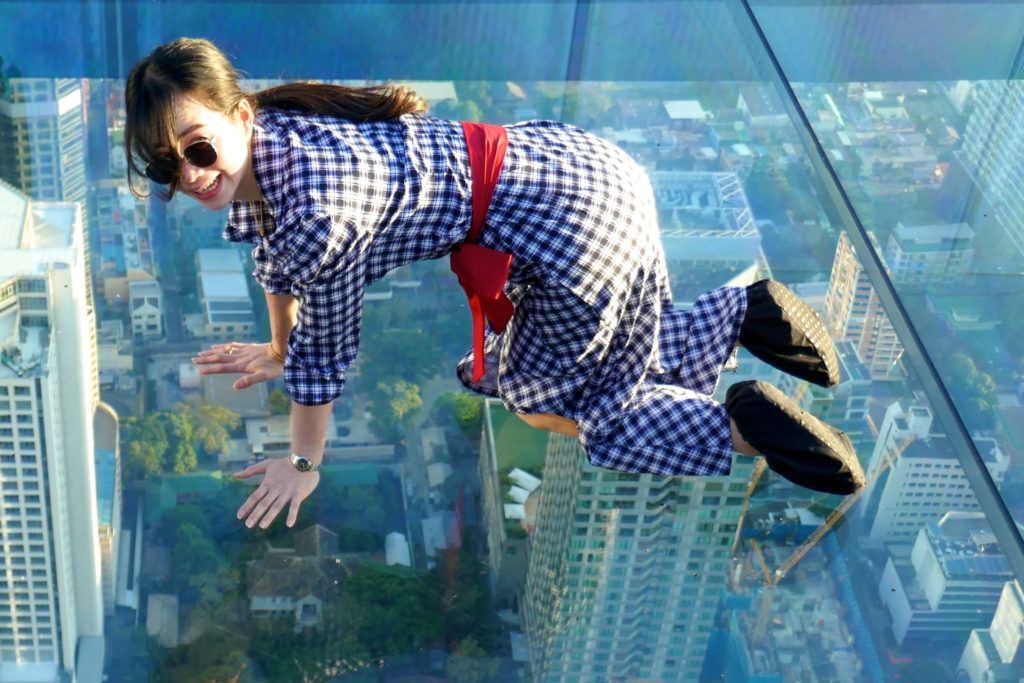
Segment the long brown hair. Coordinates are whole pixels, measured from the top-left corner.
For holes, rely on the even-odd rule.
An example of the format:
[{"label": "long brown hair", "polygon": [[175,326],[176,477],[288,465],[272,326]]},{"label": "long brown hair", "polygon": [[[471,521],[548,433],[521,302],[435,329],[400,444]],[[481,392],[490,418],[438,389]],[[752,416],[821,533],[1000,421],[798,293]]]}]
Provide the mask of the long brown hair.
[{"label": "long brown hair", "polygon": [[[146,164],[164,160],[175,153],[174,104],[177,97],[186,95],[196,98],[212,110],[232,113],[244,99],[255,108],[280,109],[331,116],[359,122],[385,120],[406,114],[421,114],[427,111],[427,103],[407,86],[388,84],[366,87],[349,87],[311,82],[291,82],[250,94],[245,93],[239,86],[239,75],[225,55],[211,42],[205,39],[181,38],[160,46],[134,66],[127,79],[125,93],[126,106],[125,149],[130,187],[140,195],[134,180],[143,178]],[[159,194],[165,199],[170,199],[179,186],[177,179]]]}]

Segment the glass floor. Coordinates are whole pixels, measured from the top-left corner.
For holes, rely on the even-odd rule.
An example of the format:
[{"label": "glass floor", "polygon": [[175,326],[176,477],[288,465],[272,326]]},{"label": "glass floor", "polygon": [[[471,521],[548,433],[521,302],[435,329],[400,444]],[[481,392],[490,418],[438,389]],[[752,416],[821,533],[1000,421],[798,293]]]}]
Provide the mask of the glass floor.
[{"label": "glass floor", "polygon": [[[0,683],[425,682],[1020,683],[1024,675],[1024,6],[1020,2],[747,0],[149,2],[0,2]],[[249,246],[221,239],[227,211],[208,211],[192,199],[133,196],[126,178],[124,89],[129,69],[159,44],[183,36],[208,38],[233,60],[253,93],[286,80],[324,80],[356,87],[396,81],[414,88],[437,118],[507,124],[530,119],[565,120],[618,145],[644,168],[653,184],[674,299],[686,308],[707,289],[771,277],[791,286],[822,315],[839,350],[843,380],[828,390],[786,376],[741,351],[715,396],[740,380],[764,379],[851,437],[869,481],[865,491],[845,498],[800,488],[766,469],[762,460],[736,455],[728,476],[671,478],[591,467],[577,439],[531,429],[501,405],[464,391],[453,370],[470,345],[470,311],[446,260],[421,262],[393,271],[365,291],[359,356],[330,415],[322,478],[292,527],[248,528],[234,514],[256,483],[232,475],[252,463],[289,455],[291,402],[280,379],[237,392],[233,376],[199,375],[190,358],[217,343],[269,341],[270,322]]]}]

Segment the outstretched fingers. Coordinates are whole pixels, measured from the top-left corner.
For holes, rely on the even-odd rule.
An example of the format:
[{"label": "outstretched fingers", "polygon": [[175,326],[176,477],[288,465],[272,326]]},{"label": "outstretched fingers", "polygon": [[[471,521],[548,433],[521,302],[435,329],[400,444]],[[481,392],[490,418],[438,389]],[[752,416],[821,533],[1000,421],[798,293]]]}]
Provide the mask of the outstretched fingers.
[{"label": "outstretched fingers", "polygon": [[246,374],[234,382],[233,387],[237,390],[244,389],[258,383],[267,381],[271,378],[268,373],[262,369],[258,369]]},{"label": "outstretched fingers", "polygon": [[192,360],[193,364],[205,366],[199,370],[200,374],[240,373],[244,371],[247,361],[238,355],[243,346],[234,342],[227,344],[212,345],[210,349],[199,352]]},{"label": "outstretched fingers", "polygon": [[284,504],[282,500],[283,497],[276,493],[264,494],[254,506],[246,517],[245,523],[247,527],[251,528],[258,524],[262,528],[266,529],[280,511]]}]

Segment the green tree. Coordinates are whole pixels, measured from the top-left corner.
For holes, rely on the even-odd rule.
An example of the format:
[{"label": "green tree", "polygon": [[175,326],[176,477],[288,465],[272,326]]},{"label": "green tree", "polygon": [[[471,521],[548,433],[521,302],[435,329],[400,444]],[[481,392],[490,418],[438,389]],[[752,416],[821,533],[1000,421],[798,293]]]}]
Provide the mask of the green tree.
[{"label": "green tree", "polygon": [[248,642],[243,635],[244,631],[214,627],[190,644],[180,646],[171,651],[164,659],[155,677],[156,683],[238,683],[247,666],[246,657]]},{"label": "green tree", "polygon": [[338,523],[345,528],[356,528],[377,533],[381,532],[387,523],[389,516],[382,502],[381,492],[376,487],[360,486],[353,486],[345,489],[344,495],[339,497],[337,504]]},{"label": "green tree", "polygon": [[343,585],[341,603],[358,627],[357,633],[360,641],[372,658],[414,652],[443,640],[443,621],[436,586],[425,576],[368,566],[363,566],[356,570]]},{"label": "green tree", "polygon": [[195,428],[194,423],[186,412],[164,412],[162,414],[167,425],[168,425],[171,438],[171,457],[167,465],[170,470],[177,474],[183,474],[194,470],[198,464],[198,460],[195,448]]},{"label": "green tree", "polygon": [[170,445],[166,430],[161,422],[158,414],[149,414],[142,418],[131,417],[123,420],[121,430],[121,440],[126,454],[125,463],[126,477],[131,480],[142,479],[162,473],[165,455]]},{"label": "green tree", "polygon": [[484,398],[466,392],[458,391],[442,394],[436,401],[434,407],[436,416],[441,422],[453,421],[468,438],[478,438],[481,427],[482,413]]},{"label": "green tree", "polygon": [[363,372],[368,372],[374,384],[400,379],[414,382],[423,380],[435,374],[438,368],[438,359],[439,351],[436,341],[429,335],[418,329],[392,329],[383,330],[364,351],[365,357]]},{"label": "green tree", "polygon": [[395,440],[399,434],[399,427],[413,415],[422,405],[419,386],[401,379],[388,382],[379,382],[371,397],[373,419],[370,426],[378,436],[386,440]]},{"label": "green tree", "polygon": [[226,562],[222,561],[214,570],[193,575],[187,578],[187,584],[194,592],[199,604],[215,619],[225,613],[224,604],[237,600],[237,592],[240,585],[240,574]]},{"label": "green tree", "polygon": [[488,653],[479,645],[473,637],[468,637],[460,641],[448,661],[447,672],[450,680],[456,683],[483,683],[494,680],[498,673],[500,666],[500,659],[488,657]]},{"label": "green tree", "polygon": [[321,629],[295,634],[293,619],[284,619],[261,621],[252,625],[253,642],[260,643],[250,654],[259,662],[267,681],[323,681],[334,680],[351,672],[364,669],[370,665],[368,652],[359,640],[353,616],[338,608],[336,604],[325,605]]},{"label": "green tree", "polygon": [[199,581],[194,585],[190,581],[195,577],[206,574],[217,574],[220,570],[224,560],[218,548],[202,530],[193,524],[184,524],[176,530],[171,560],[173,577],[180,598],[191,604],[199,599],[202,586],[209,582]]},{"label": "green tree", "polygon": [[236,429],[241,423],[241,418],[237,413],[223,406],[193,400],[186,403],[176,403],[173,407],[174,414],[179,415],[190,423],[193,444],[199,448],[206,456],[215,456],[225,451],[232,430]]},{"label": "green tree", "polygon": [[205,536],[210,536],[210,517],[207,511],[195,504],[184,504],[167,509],[162,515],[155,536],[160,543],[172,545],[176,542],[178,530],[188,525],[192,526],[201,531]]},{"label": "green tree", "polygon": [[287,393],[280,389],[274,389],[269,396],[269,403],[272,415],[288,415],[291,411],[291,400]]}]

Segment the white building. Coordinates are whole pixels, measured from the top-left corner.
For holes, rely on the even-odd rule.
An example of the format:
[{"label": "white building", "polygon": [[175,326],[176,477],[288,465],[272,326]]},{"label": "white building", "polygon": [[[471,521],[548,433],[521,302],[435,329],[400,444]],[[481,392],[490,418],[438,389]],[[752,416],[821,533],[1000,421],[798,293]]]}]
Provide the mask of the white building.
[{"label": "white building", "polygon": [[891,615],[893,635],[900,645],[905,639],[946,638],[956,637],[990,623],[1005,583],[1013,578],[1012,570],[982,514],[978,512],[948,512],[939,522],[929,522],[918,531],[917,538],[908,556],[904,551],[905,546],[895,546],[883,572],[878,589],[878,596]]},{"label": "white building", "polygon": [[133,194],[124,179],[104,179],[89,188],[93,212],[91,225],[95,226],[99,247],[98,253],[92,255],[94,273],[97,277],[97,283],[107,304],[112,306],[127,302],[130,296],[129,285],[136,281],[154,281],[158,275],[158,266],[153,254],[148,201]]},{"label": "white building", "polygon": [[412,566],[410,547],[405,535],[399,532],[395,531],[386,535],[385,542],[385,549],[386,565],[391,566],[398,564],[408,567]]},{"label": "white building", "polygon": [[125,338],[123,321],[119,320],[105,320],[101,322],[97,331],[97,346],[101,378],[104,373],[111,375],[130,374],[134,371],[134,360],[133,343],[131,338]]},{"label": "white building", "polygon": [[0,414],[0,485],[3,497],[0,520],[0,683],[32,681],[37,683],[100,682],[102,674],[104,613],[102,559],[95,465],[96,448],[110,443],[94,439],[94,423],[98,410],[108,417],[112,414],[99,404],[95,323],[85,263],[84,233],[79,204],[66,203],[31,203],[26,196],[0,182]]},{"label": "white building", "polygon": [[200,300],[202,314],[195,319],[185,321],[189,332],[194,336],[212,340],[241,340],[251,338],[254,332],[255,315],[239,251],[230,249],[199,249],[196,256]]},{"label": "white building", "polygon": [[968,271],[973,260],[974,252],[973,244],[974,232],[965,222],[956,224],[908,226],[897,224],[886,245],[885,260],[897,284],[908,284],[953,283],[961,280]]},{"label": "white building", "polygon": [[154,280],[137,280],[128,282],[129,296],[129,308],[133,338],[137,340],[158,339],[164,337],[163,303],[163,296],[161,288],[158,282]]},{"label": "white building", "polygon": [[[897,401],[887,408],[867,471],[869,481],[882,471],[861,511],[870,526],[870,539],[889,543],[912,543],[926,522],[936,521],[950,510],[963,511],[980,510],[976,497],[945,435],[932,432],[933,414],[927,405],[913,405],[907,410]],[[977,437],[975,443],[996,485],[1001,485],[1011,462],[994,439]],[[887,472],[883,470],[886,460],[892,460]]]},{"label": "white building", "polygon": [[662,240],[674,290],[688,290],[677,281],[701,272],[724,270],[745,274],[745,285],[771,273],[761,249],[761,236],[738,175],[728,172],[655,171],[651,177],[658,207]]},{"label": "white building", "polygon": [[1006,581],[990,626],[973,630],[959,662],[958,671],[968,683],[1024,683],[1024,591],[1017,581]]}]

